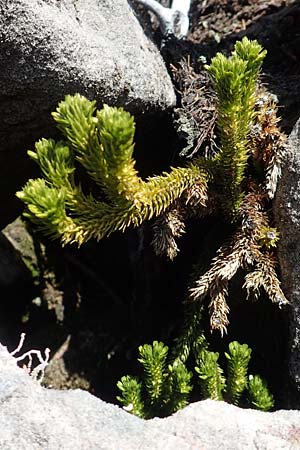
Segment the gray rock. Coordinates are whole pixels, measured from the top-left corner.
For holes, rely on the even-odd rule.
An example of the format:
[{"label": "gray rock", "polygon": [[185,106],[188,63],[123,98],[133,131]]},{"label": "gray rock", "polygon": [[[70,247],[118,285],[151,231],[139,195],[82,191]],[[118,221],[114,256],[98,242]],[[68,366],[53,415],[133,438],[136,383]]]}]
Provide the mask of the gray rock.
[{"label": "gray rock", "polygon": [[30,276],[29,271],[21,257],[20,253],[16,251],[16,250],[12,244],[3,233],[0,233],[0,288],[11,288],[15,283],[19,283],[23,280],[28,280]]},{"label": "gray rock", "polygon": [[252,410],[243,410],[223,402],[205,401],[192,404],[170,417],[163,419],[156,418],[146,421],[133,416],[114,405],[108,404],[81,390],[67,391],[60,391],[43,388],[32,379],[24,370],[17,367],[14,358],[7,352],[6,348],[0,345],[0,450],[162,450],[254,450],[296,450],[300,448],[300,411],[278,411],[270,414]]},{"label": "gray rock", "polygon": [[31,174],[32,168],[25,154],[38,138],[52,136],[56,130],[49,114],[66,95],[79,92],[91,99],[97,99],[99,107],[103,102],[116,105],[121,105],[135,114],[144,117],[145,123],[151,114],[163,111],[173,106],[175,102],[175,95],[172,84],[158,49],[145,35],[127,0],[0,0],[0,107],[1,121],[0,144],[0,191],[1,215],[13,208],[12,197],[15,192]]},{"label": "gray rock", "polygon": [[288,145],[287,154],[278,187],[274,204],[275,219],[280,235],[280,239],[278,248],[282,283],[283,289],[291,305],[287,308],[288,313],[289,333],[289,341],[288,370],[289,374],[287,382],[287,395],[290,407],[300,408],[300,272],[299,268],[300,260],[300,118],[291,133],[288,140]]},{"label": "gray rock", "polygon": [[[27,278],[29,277],[37,281],[40,275],[39,266],[34,244],[33,238],[30,234],[25,224],[19,216],[15,221],[9,224],[0,234],[0,285],[7,285],[18,282],[17,274],[26,268]],[[5,265],[5,258],[1,257],[6,248],[11,248],[11,252],[13,256],[7,265]]]},{"label": "gray rock", "polygon": [[39,277],[39,268],[33,240],[21,218],[17,218],[17,219],[0,232],[0,288],[8,288],[12,289],[14,285],[16,285],[28,282],[35,278],[37,280]]}]

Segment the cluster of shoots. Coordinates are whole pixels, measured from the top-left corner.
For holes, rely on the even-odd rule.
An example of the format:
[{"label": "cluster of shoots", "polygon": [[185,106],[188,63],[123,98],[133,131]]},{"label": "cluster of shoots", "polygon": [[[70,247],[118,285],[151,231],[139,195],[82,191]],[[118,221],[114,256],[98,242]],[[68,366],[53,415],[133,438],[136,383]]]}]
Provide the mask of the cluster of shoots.
[{"label": "cluster of shoots", "polygon": [[[221,212],[228,219],[238,227],[230,242],[220,248],[209,270],[204,274],[200,274],[190,290],[190,301],[200,301],[208,296],[211,328],[225,333],[229,322],[228,283],[240,268],[247,272],[244,286],[248,294],[257,296],[263,288],[271,300],[281,306],[288,303],[281,289],[275,269],[276,259],[273,249],[278,239],[278,234],[266,212],[269,200],[274,196],[285,149],[285,138],[277,127],[276,104],[258,85],[258,79],[265,52],[257,42],[244,38],[241,42],[237,42],[230,58],[218,53],[207,68],[211,76],[217,99],[217,126],[219,151],[212,157],[196,157],[184,167],[171,168],[170,172],[142,180],[136,170],[133,155],[135,124],[132,116],[121,108],[105,106],[97,111],[95,103],[79,95],[67,96],[52,115],[65,139],[58,142],[42,139],[36,143],[35,151],[29,151],[29,156],[39,164],[43,178],[30,180],[17,195],[26,205],[25,215],[40,229],[51,237],[60,238],[63,244],[76,242],[79,246],[92,238],[100,239],[117,230],[123,231],[130,226],[136,227],[148,220],[158,217],[153,229],[154,233],[153,244],[156,253],[173,259],[179,250],[177,240],[185,231],[184,220],[189,217]],[[78,164],[82,166],[91,181],[91,191],[85,192],[76,173]],[[248,180],[246,173],[252,166],[253,173]]]},{"label": "cluster of shoots", "polygon": [[[135,126],[133,117],[123,109],[105,105],[98,110],[95,103],[78,94],[66,96],[52,116],[62,134],[62,140],[42,139],[36,143],[35,150],[27,153],[41,168],[41,178],[29,180],[17,195],[25,204],[25,216],[47,235],[61,240],[62,244],[75,243],[82,245],[90,239],[100,240],[116,231],[124,231],[130,226],[137,227],[149,220],[156,219],[153,228],[153,246],[156,253],[174,259],[179,251],[178,240],[185,231],[185,220],[191,217],[200,218],[209,214],[220,214],[232,224],[233,234],[219,249],[206,273],[195,273],[195,279],[188,292],[187,303],[197,305],[186,323],[184,335],[177,339],[182,345],[182,356],[167,364],[167,348],[161,343],[140,347],[140,359],[145,371],[144,381],[124,376],[118,385],[122,393],[120,400],[125,407],[141,417],[171,413],[186,404],[191,387],[191,375],[184,366],[184,358],[200,336],[199,317],[204,303],[208,301],[211,330],[218,330],[222,335],[228,330],[230,309],[228,301],[229,283],[239,270],[244,274],[244,289],[248,297],[257,299],[263,290],[272,302],[281,307],[288,304],[277,277],[275,248],[279,237],[272,218],[270,202],[274,196],[285,155],[285,137],[278,127],[276,100],[259,84],[259,74],[266,53],[257,42],[243,38],[242,42],[237,42],[231,55],[216,54],[207,68],[216,96],[216,153],[199,157],[200,150],[184,167],[171,168],[168,172],[142,179],[137,172],[133,155]],[[237,403],[247,387],[252,404],[267,409],[273,405],[262,380],[256,376],[246,379],[245,368],[250,357],[249,348],[233,342],[226,356],[228,360],[228,374],[226,382],[217,361],[219,355],[208,352],[199,353],[197,371],[204,395]],[[81,183],[81,175],[84,171],[87,182]]]},{"label": "cluster of shoots", "polygon": [[139,361],[142,365],[144,373],[142,378],[126,375],[117,384],[121,394],[117,398],[125,410],[139,417],[147,419],[158,416],[162,417],[167,416],[181,409],[189,403],[189,397],[195,382],[200,385],[203,399],[224,400],[235,405],[244,404],[265,411],[270,410],[274,404],[273,396],[269,392],[265,381],[258,375],[248,375],[248,367],[251,355],[251,350],[247,345],[236,342],[231,342],[225,356],[227,360],[227,379],[218,362],[219,354],[209,351],[202,341],[202,347],[195,356],[196,365],[194,374],[187,369],[185,364],[178,359],[168,361],[168,347],[161,342],[154,341],[152,345],[146,344],[139,347]]}]

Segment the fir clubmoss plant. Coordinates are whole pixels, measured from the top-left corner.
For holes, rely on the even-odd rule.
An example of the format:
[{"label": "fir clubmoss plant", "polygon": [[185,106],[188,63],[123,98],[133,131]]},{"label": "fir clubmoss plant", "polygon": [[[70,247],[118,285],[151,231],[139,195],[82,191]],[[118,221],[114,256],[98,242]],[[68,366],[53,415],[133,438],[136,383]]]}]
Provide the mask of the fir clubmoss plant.
[{"label": "fir clubmoss plant", "polygon": [[195,367],[195,370],[198,374],[200,382],[203,398],[210,398],[214,400],[223,400],[223,396],[222,392],[224,389],[226,382],[224,377],[223,372],[218,363],[219,353],[205,350],[200,353],[198,360],[198,366]]},{"label": "fir clubmoss plant", "polygon": [[217,400],[221,400],[225,399],[227,402],[239,405],[243,393],[247,393],[248,403],[253,407],[265,411],[270,410],[274,405],[274,400],[272,395],[268,390],[266,382],[258,375],[247,375],[249,362],[251,355],[251,350],[247,344],[241,344],[234,341],[229,344],[228,352],[224,353],[227,359],[227,378],[224,377],[223,371],[218,363],[219,354],[206,350],[201,352],[197,359],[198,365],[195,369],[199,377],[199,381],[204,398],[209,398]]},{"label": "fir clubmoss plant", "polygon": [[[280,168],[285,152],[285,137],[277,127],[276,106],[274,100],[258,83],[259,72],[265,53],[257,42],[244,39],[237,43],[231,57],[227,58],[220,54],[213,58],[209,69],[217,95],[217,109],[218,113],[217,124],[220,150],[216,156],[205,162],[212,175],[214,184],[211,189],[220,203],[220,209],[237,224],[237,229],[229,242],[221,246],[208,271],[198,277],[190,290],[190,300],[201,300],[210,295],[209,307],[211,330],[218,329],[222,334],[227,331],[229,308],[227,301],[229,282],[240,268],[249,272],[245,277],[244,288],[257,299],[262,287],[270,299],[280,307],[288,303],[281,289],[275,270],[276,256],[272,248],[276,246],[278,234],[275,228],[269,224],[272,219],[266,211],[270,210],[269,199],[273,198],[280,172]],[[246,179],[246,167],[251,176]]]},{"label": "fir clubmoss plant", "polygon": [[[139,347],[140,361],[144,370],[144,376],[141,380],[131,376],[123,376],[117,385],[121,393],[117,398],[125,410],[133,414],[146,419],[158,416],[166,416],[181,409],[187,405],[189,394],[193,388],[192,383],[192,373],[187,370],[186,365],[177,358],[170,363],[167,362],[168,348],[163,343],[155,341],[151,345],[146,344]],[[247,345],[236,342],[230,342],[228,351],[225,355],[227,359],[227,379],[218,362],[219,353],[208,351],[203,337],[201,345],[195,352],[196,365],[195,370],[202,394],[204,399],[223,400],[239,406],[242,394],[247,393],[248,397],[248,404],[257,409],[265,411],[270,410],[274,404],[273,396],[268,390],[266,383],[257,375],[248,377],[247,372],[251,354],[251,350]]]},{"label": "fir clubmoss plant", "polygon": [[[247,194],[242,202],[240,210],[242,220],[236,232],[228,243],[224,244],[219,250],[211,265],[210,269],[198,278],[190,290],[190,300],[202,300],[208,293],[210,297],[209,307],[211,328],[220,330],[222,334],[227,329],[229,308],[227,302],[228,283],[239,269],[249,270],[252,265],[252,271],[246,274],[244,286],[248,294],[258,298],[262,287],[270,299],[280,307],[288,303],[282,290],[275,269],[275,256],[269,245],[265,245],[269,238],[271,242],[275,240],[274,229],[270,230],[267,214],[264,210],[265,196],[259,191]],[[269,230],[273,233],[269,237],[265,230]]]},{"label": "fir clubmoss plant", "polygon": [[[184,167],[171,168],[169,172],[143,180],[138,176],[133,155],[135,125],[132,116],[121,108],[105,106],[97,111],[94,103],[79,95],[67,96],[52,115],[65,139],[59,142],[43,139],[36,143],[35,150],[27,153],[39,164],[44,178],[29,181],[17,195],[26,205],[25,215],[49,236],[61,238],[63,244],[75,242],[80,245],[92,238],[100,239],[117,230],[123,231],[130,226],[139,226],[145,221],[155,217],[153,245],[157,255],[165,254],[172,260],[179,250],[176,241],[185,231],[184,222],[186,218],[221,212],[235,227],[232,238],[222,245],[208,270],[195,277],[187,302],[201,301],[208,296],[211,329],[225,333],[229,322],[228,285],[239,269],[246,271],[244,287],[249,295],[257,297],[263,288],[271,300],[280,306],[288,303],[280,287],[275,268],[276,256],[273,249],[278,239],[277,231],[272,225],[269,200],[274,196],[285,151],[285,137],[278,128],[275,102],[258,83],[259,74],[265,52],[257,42],[245,38],[237,43],[230,57],[218,53],[207,68],[216,94],[218,152],[209,156],[197,156]],[[191,316],[192,322],[185,326],[185,338],[181,340],[182,359],[189,350],[192,338],[197,340],[197,331],[201,306],[197,305]],[[77,168],[81,165],[91,180],[91,189],[83,188]]]},{"label": "fir clubmoss plant", "polygon": [[252,405],[256,408],[263,411],[269,411],[274,405],[274,400],[272,394],[268,390],[266,382],[258,375],[253,375],[255,376],[250,375],[249,378],[248,385],[249,399]]},{"label": "fir clubmoss plant", "polygon": [[137,416],[142,418],[146,418],[146,413],[144,403],[142,396],[142,383],[135,377],[127,375],[122,377],[120,381],[117,384],[118,389],[121,391],[121,395],[117,397],[120,402],[125,410]]},{"label": "fir clubmoss plant", "polygon": [[[272,225],[271,207],[269,200],[273,198],[280,175],[280,169],[285,153],[286,137],[278,127],[277,108],[275,98],[259,85],[259,74],[262,62],[266,53],[258,43],[244,38],[241,42],[237,42],[234,50],[229,58],[219,53],[207,68],[212,78],[213,85],[217,95],[216,102],[217,117],[216,124],[219,150],[214,156],[194,158],[198,164],[206,169],[209,175],[209,190],[206,208],[190,203],[186,207],[181,198],[160,216],[154,229],[154,248],[158,254],[165,254],[173,259],[178,250],[176,238],[184,233],[184,220],[189,217],[201,217],[211,213],[221,211],[236,227],[231,239],[221,246],[208,271],[195,276],[195,280],[189,291],[187,302],[201,302],[209,296],[210,329],[226,332],[229,321],[229,306],[227,302],[229,282],[240,269],[246,271],[244,287],[248,296],[258,298],[263,288],[269,298],[280,307],[289,303],[280,287],[275,268],[276,264],[275,248],[279,237],[276,229]],[[186,196],[193,188],[188,189]]]},{"label": "fir clubmoss plant", "polygon": [[251,355],[251,349],[245,344],[240,344],[235,341],[229,344],[229,349],[228,353],[225,353],[228,362],[227,365],[227,379],[226,396],[233,404],[238,404],[241,396],[247,385],[247,370]]},{"label": "fir clubmoss plant", "polygon": [[[184,168],[174,168],[168,173],[143,181],[137,174],[133,157],[133,142],[135,127],[133,117],[121,108],[116,108],[105,105],[102,110],[96,111],[95,104],[79,94],[65,97],[52,116],[67,140],[56,142],[51,139],[42,139],[36,143],[35,151],[29,151],[29,156],[39,164],[44,178],[29,181],[17,195],[27,206],[25,215],[44,232],[53,237],[60,237],[63,243],[76,242],[80,245],[92,238],[100,239],[117,230],[123,230],[130,225],[137,226],[154,216],[159,215],[187,189],[195,184],[200,184],[202,188],[200,201],[204,206],[206,199],[206,173],[194,163]],[[76,181],[75,168],[77,163],[81,164],[98,187],[98,194],[84,193],[80,183]]]},{"label": "fir clubmoss plant", "polygon": [[217,94],[217,108],[218,116],[217,123],[220,139],[220,150],[214,159],[215,180],[217,188],[221,193],[225,188],[228,199],[222,205],[228,214],[234,216],[238,213],[242,197],[242,189],[241,184],[245,175],[245,170],[249,154],[249,142],[248,138],[255,115],[254,107],[256,100],[255,92],[259,73],[266,53],[257,42],[245,39],[237,43],[231,57],[227,58],[219,52],[207,68],[212,77],[215,90]]},{"label": "fir clubmoss plant", "polygon": [[151,418],[157,416],[166,416],[182,408],[188,404],[188,398],[189,394],[192,389],[191,382],[192,375],[186,368],[184,364],[178,361],[167,364],[168,347],[160,342],[154,341],[152,345],[146,344],[139,347],[139,361],[142,365],[144,370],[144,375],[143,380],[139,380],[135,377],[129,376],[123,376],[117,385],[122,394],[117,397],[125,410],[140,417],[147,418]]},{"label": "fir clubmoss plant", "polygon": [[145,373],[145,382],[149,398],[150,405],[155,407],[161,398],[164,384],[166,360],[168,351],[168,347],[160,342],[154,341],[152,346],[147,344],[139,347],[139,351],[140,355],[139,362],[143,365]]}]

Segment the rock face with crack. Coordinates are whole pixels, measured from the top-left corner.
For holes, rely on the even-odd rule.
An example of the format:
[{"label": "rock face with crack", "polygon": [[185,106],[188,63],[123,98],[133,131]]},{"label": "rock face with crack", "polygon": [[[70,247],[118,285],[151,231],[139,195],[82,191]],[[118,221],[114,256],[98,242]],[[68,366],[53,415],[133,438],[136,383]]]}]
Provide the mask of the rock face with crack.
[{"label": "rock face with crack", "polygon": [[282,171],[282,176],[279,183],[275,200],[274,209],[276,222],[280,235],[280,239],[278,248],[282,283],[284,291],[291,304],[287,308],[289,319],[288,323],[290,340],[288,346],[289,350],[288,361],[287,397],[289,401],[288,407],[300,408],[300,272],[299,268],[300,250],[300,118],[289,135],[287,152]]},{"label": "rock face with crack", "polygon": [[175,95],[172,84],[161,56],[154,44],[146,37],[140,24],[126,0],[0,0],[0,107],[1,121],[0,144],[0,181],[0,196],[2,215],[13,209],[12,199],[15,192],[30,175],[31,166],[25,155],[26,149],[32,146],[38,138],[52,136],[55,132],[50,114],[66,94],[80,93],[91,99],[96,99],[100,107],[103,102],[113,105],[123,106],[136,115],[144,116],[146,121],[149,115],[166,110],[175,105]]},{"label": "rock face with crack", "polygon": [[108,404],[81,390],[60,391],[43,388],[22,369],[18,368],[14,359],[0,344],[0,450],[74,450],[162,450],[171,450],[175,449],[186,450],[254,450],[288,450],[300,448],[300,411],[279,411],[271,413],[240,409],[232,405],[208,400],[192,404],[170,417],[162,419],[157,418],[147,421],[133,416],[114,405]]}]

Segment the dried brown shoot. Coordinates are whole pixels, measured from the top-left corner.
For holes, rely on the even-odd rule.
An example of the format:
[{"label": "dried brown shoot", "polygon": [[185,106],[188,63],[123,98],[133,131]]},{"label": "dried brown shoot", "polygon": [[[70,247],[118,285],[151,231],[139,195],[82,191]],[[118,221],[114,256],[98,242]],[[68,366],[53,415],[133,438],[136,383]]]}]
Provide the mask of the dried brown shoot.
[{"label": "dried brown shoot", "polygon": [[152,245],[157,255],[165,255],[172,261],[177,255],[179,251],[176,240],[185,233],[185,229],[184,220],[188,217],[195,215],[205,216],[207,197],[207,188],[203,183],[199,182],[184,192],[183,196],[179,199],[160,216],[156,220],[153,226],[154,238],[153,236]]},{"label": "dried brown shoot", "polygon": [[269,198],[272,199],[276,191],[278,181],[281,175],[281,167],[285,157],[286,151],[286,142],[287,138],[278,125],[280,119],[277,115],[278,108],[276,103],[277,101],[276,97],[268,92],[262,87],[258,93],[258,99],[256,105],[257,112],[256,123],[253,125],[250,136],[250,142],[252,149],[253,159],[265,168],[265,188]]},{"label": "dried brown shoot", "polygon": [[179,237],[185,233],[185,227],[182,215],[179,207],[174,206],[170,208],[157,219],[153,227],[154,235],[152,242],[156,255],[166,255],[170,260],[174,259],[179,251],[175,238]]},{"label": "dried brown shoot", "polygon": [[245,276],[245,282],[243,287],[247,290],[248,296],[250,293],[254,294],[254,298],[257,299],[259,295],[261,287],[263,288],[272,302],[278,304],[279,308],[280,307],[289,303],[285,296],[280,286],[280,281],[279,281],[275,270],[275,266],[276,262],[273,255],[270,253],[264,254],[258,250],[256,261],[257,260],[256,268],[251,272]]},{"label": "dried brown shoot", "polygon": [[209,305],[211,329],[220,331],[222,335],[226,330],[228,323],[228,318],[229,308],[226,302],[228,283],[240,268],[248,270],[251,265],[255,269],[246,275],[244,286],[247,290],[249,294],[251,290],[258,298],[259,289],[263,287],[271,300],[280,306],[288,303],[280,287],[280,283],[276,275],[274,258],[271,252],[261,246],[259,242],[262,227],[268,227],[268,218],[264,208],[264,204],[265,196],[257,190],[246,195],[242,202],[241,209],[242,223],[230,242],[219,249],[212,263],[211,268],[198,279],[190,290],[190,298],[192,301],[201,300],[209,293],[211,299]]},{"label": "dried brown shoot", "polygon": [[226,299],[228,295],[228,284],[227,280],[217,280],[214,284],[210,289],[211,301],[209,305],[210,323],[211,329],[212,331],[216,329],[220,331],[222,336],[224,332],[226,333],[229,322],[228,317],[229,312],[229,308],[227,304]]}]

